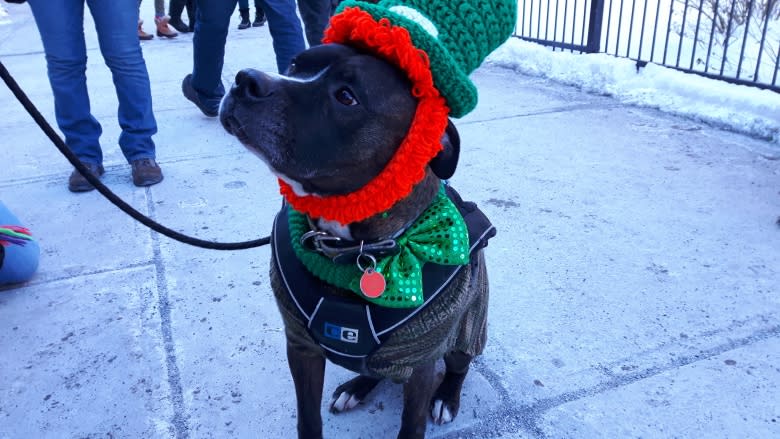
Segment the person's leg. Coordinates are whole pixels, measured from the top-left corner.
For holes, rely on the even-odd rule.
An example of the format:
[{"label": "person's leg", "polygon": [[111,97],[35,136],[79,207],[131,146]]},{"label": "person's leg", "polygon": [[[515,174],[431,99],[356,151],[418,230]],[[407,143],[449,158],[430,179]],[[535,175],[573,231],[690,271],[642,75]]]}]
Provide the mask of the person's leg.
[{"label": "person's leg", "polygon": [[255,12],[255,17],[252,23],[252,27],[259,27],[264,25],[266,21],[266,16],[262,8],[262,0],[254,0]]},{"label": "person's leg", "polygon": [[[83,26],[84,0],[75,0],[51,2],[46,0],[30,0],[29,3],[41,36],[46,56],[48,75],[54,98],[56,120],[68,146],[81,161],[97,165],[101,164],[103,159],[99,141],[102,130],[100,125],[90,112],[90,104],[86,80],[86,65],[87,57]],[[131,35],[136,39],[137,11],[134,4],[130,2],[130,7],[133,11]]]},{"label": "person's leg", "polygon": [[155,157],[155,146],[151,138],[157,131],[157,125],[153,114],[151,93],[148,73],[139,42],[134,31],[135,13],[131,3],[122,1],[86,0],[94,19],[101,51],[108,67],[110,68],[119,103],[118,118],[122,131],[119,140],[119,144],[128,162],[140,159]]},{"label": "person's leg", "polygon": [[169,5],[168,14],[171,19],[170,21],[172,22],[177,19],[180,20],[182,16],[186,2],[186,0],[170,0]]},{"label": "person's leg", "polygon": [[[0,247],[0,285],[23,282],[29,280],[34,274],[38,266],[40,250],[37,242],[33,239],[29,240],[26,239],[22,240],[15,240],[16,243],[10,243],[6,240],[7,245]],[[22,226],[21,222],[13,214],[0,200],[0,229],[9,226]],[[0,234],[0,242],[3,242],[2,234]]]},{"label": "person's leg", "polygon": [[251,23],[249,17],[249,4],[248,0],[238,0],[238,6],[241,20],[237,28],[241,30],[251,27]]},{"label": "person's leg", "polygon": [[151,34],[147,33],[144,31],[142,26],[144,21],[140,18],[140,9],[142,1],[143,0],[138,0],[138,23],[137,30],[138,38],[141,40],[150,40],[154,38],[155,37]]},{"label": "person's leg", "polygon": [[325,28],[327,27],[332,11],[332,0],[298,0],[298,6],[304,26],[307,41],[310,46],[315,46],[321,44]]},{"label": "person's leg", "polygon": [[189,28],[182,20],[182,14],[186,4],[188,0],[170,0],[169,5],[169,19],[168,24],[181,33],[189,33]]},{"label": "person's leg", "polygon": [[191,83],[193,87],[205,104],[210,105],[217,108],[225,90],[221,80],[221,75],[224,61],[225,45],[228,32],[230,17],[236,7],[236,0],[222,0],[218,1],[206,0],[196,0],[196,18],[195,33],[193,39],[193,68]]},{"label": "person's leg", "polygon": [[293,58],[305,49],[301,24],[296,12],[296,5],[294,0],[262,0],[262,7],[268,19],[269,27],[273,42],[278,71],[280,73],[286,72]]},{"label": "person's leg", "polygon": [[162,17],[166,15],[165,12],[165,0],[155,0],[154,5],[155,3],[155,16],[158,17]]},{"label": "person's leg", "polygon": [[196,13],[197,9],[195,0],[187,0],[186,5],[187,14],[188,18],[188,27],[190,32],[194,32],[194,30],[196,19]]}]

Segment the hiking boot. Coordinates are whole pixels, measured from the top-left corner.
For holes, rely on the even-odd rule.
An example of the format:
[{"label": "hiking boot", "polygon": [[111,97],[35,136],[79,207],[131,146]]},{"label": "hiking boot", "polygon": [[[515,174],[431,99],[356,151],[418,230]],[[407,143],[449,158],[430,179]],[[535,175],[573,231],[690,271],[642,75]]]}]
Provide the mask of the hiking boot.
[{"label": "hiking boot", "polygon": [[161,169],[157,164],[154,159],[148,158],[140,159],[131,162],[133,183],[137,186],[141,187],[146,186],[150,186],[158,183],[163,180],[163,175]]},{"label": "hiking boot", "polygon": [[188,74],[182,81],[182,91],[185,97],[192,102],[208,117],[216,117],[219,113],[219,100],[210,105],[204,102],[200,97],[197,91],[193,87],[191,82],[192,80],[192,74]]},{"label": "hiking boot", "polygon": [[[94,187],[78,170],[74,169],[69,178],[68,185],[68,189],[72,192],[87,192],[93,190]],[[104,169],[102,165],[98,164],[81,162],[89,171],[93,175],[99,178],[103,175]]]},{"label": "hiking boot", "polygon": [[170,17],[166,16],[161,17],[155,17],[156,29],[156,33],[158,37],[174,38],[179,34],[171,29],[168,25]]},{"label": "hiking boot", "polygon": [[139,40],[150,40],[154,38],[154,36],[145,32],[142,27],[144,21],[139,19],[137,29]]},{"label": "hiking boot", "polygon": [[242,8],[238,10],[240,11],[241,20],[238,26],[238,29],[241,30],[249,28],[251,24],[249,17],[249,9],[247,8]]},{"label": "hiking boot", "polygon": [[252,24],[253,27],[260,27],[264,25],[266,23],[267,19],[265,13],[260,9],[256,9],[256,14],[255,19]]}]

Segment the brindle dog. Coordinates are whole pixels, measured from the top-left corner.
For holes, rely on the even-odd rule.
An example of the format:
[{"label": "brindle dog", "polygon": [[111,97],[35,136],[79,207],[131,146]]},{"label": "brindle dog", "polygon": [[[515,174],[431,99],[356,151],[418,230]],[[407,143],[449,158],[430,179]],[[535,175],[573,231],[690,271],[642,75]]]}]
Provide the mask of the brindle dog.
[{"label": "brindle dog", "polygon": [[[411,94],[409,80],[395,67],[380,59],[343,45],[327,44],[310,48],[297,57],[286,76],[271,76],[255,70],[244,70],[238,73],[234,85],[221,104],[220,119],[225,128],[267,164],[275,175],[292,186],[297,193],[327,195],[351,193],[372,180],[392,158],[408,131],[416,110],[416,100]],[[353,409],[385,377],[404,384],[404,403],[399,438],[424,438],[428,412],[436,424],[450,422],[458,412],[462,385],[473,357],[481,353],[486,337],[488,283],[482,251],[478,249],[471,253],[471,260],[424,309],[402,325],[355,371],[361,375],[336,388],[330,408],[335,413]],[[288,363],[294,382],[297,400],[299,439],[322,438],[322,422],[320,408],[327,351],[307,331],[307,321],[288,293],[280,274],[279,262],[275,252],[271,264],[271,284],[285,324]],[[418,217],[432,202],[440,190],[441,180],[449,178],[455,170],[460,142],[454,126],[450,123],[442,140],[443,150],[429,165],[424,179],[414,187],[410,195],[393,206],[387,215],[378,215],[344,226],[314,218],[310,221],[315,227],[345,239],[370,242],[393,234]],[[345,300],[363,301],[356,294],[323,283],[311,294],[340,296]],[[435,362],[443,357],[446,369],[443,380],[435,386]],[[292,244],[276,242],[277,246]]]}]

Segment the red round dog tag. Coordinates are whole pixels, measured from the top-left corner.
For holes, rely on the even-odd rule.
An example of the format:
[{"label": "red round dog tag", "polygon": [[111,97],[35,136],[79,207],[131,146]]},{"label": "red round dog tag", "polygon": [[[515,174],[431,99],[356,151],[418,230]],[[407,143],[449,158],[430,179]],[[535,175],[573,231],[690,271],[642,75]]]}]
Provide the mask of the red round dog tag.
[{"label": "red round dog tag", "polygon": [[377,298],[381,296],[385,290],[386,286],[386,282],[384,276],[380,273],[370,268],[362,274],[360,281],[360,289],[365,296],[371,298]]}]

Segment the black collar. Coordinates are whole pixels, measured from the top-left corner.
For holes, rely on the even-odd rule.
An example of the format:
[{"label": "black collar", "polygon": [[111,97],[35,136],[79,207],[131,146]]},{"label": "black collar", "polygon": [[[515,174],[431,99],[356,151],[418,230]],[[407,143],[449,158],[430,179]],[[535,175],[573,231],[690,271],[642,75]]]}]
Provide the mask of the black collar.
[{"label": "black collar", "polygon": [[301,244],[309,250],[316,251],[338,263],[354,263],[360,254],[367,254],[377,259],[398,254],[400,250],[397,239],[405,233],[419,217],[418,216],[393,233],[386,237],[370,241],[362,240],[352,240],[339,237],[318,228],[314,221],[307,217],[310,228],[310,231],[303,234],[300,239]]}]

